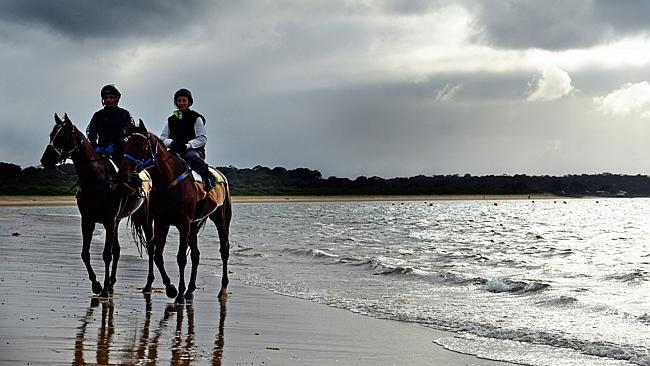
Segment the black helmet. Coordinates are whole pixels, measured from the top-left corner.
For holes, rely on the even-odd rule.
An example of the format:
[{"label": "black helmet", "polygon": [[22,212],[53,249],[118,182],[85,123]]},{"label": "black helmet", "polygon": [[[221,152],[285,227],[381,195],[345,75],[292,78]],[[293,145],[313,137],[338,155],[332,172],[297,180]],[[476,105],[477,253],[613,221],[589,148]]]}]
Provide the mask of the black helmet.
[{"label": "black helmet", "polygon": [[103,86],[100,93],[101,97],[102,98],[103,98],[108,95],[115,95],[118,100],[120,99],[121,95],[121,94],[117,88],[112,84],[108,84],[108,85]]},{"label": "black helmet", "polygon": [[176,100],[179,96],[183,96],[187,97],[189,102],[189,106],[191,106],[193,104],[193,100],[191,92],[188,89],[182,88],[180,89],[174,93],[174,103],[176,106]]}]

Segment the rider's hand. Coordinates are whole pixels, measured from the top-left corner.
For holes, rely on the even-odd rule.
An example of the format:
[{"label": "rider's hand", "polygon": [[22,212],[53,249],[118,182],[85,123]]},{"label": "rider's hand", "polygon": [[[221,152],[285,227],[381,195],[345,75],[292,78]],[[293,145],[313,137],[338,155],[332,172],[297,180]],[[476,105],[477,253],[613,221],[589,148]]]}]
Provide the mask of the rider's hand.
[{"label": "rider's hand", "polygon": [[186,149],[186,145],[174,139],[170,145],[169,150],[176,153],[181,154],[185,153]]}]

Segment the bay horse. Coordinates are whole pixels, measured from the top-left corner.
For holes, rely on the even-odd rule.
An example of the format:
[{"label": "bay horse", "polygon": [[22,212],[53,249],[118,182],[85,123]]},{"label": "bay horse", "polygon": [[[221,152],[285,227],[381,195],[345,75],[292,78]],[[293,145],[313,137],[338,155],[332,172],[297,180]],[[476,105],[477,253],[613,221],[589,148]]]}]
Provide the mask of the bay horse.
[{"label": "bay horse", "polygon": [[[146,205],[141,205],[148,199],[139,195],[127,195],[125,190],[117,189],[116,181],[117,171],[107,157],[99,156],[95,151],[83,133],[74,125],[66,114],[63,120],[55,113],[55,125],[50,134],[50,140],[41,158],[41,165],[46,168],[54,168],[57,164],[65,162],[68,158],[72,160],[79,180],[79,189],[76,195],[77,206],[81,215],[81,225],[83,242],[81,256],[87,270],[92,286],[92,292],[105,298],[112,292],[116,279],[117,264],[120,257],[120,246],[118,238],[118,228],[121,220],[133,214],[131,218],[132,222],[137,222],[144,232],[143,237],[150,242],[152,234],[152,224],[145,213]],[[90,247],[96,223],[100,223],[104,226],[106,235],[103,253],[103,259],[105,266],[105,273],[103,287],[97,279],[90,261]],[[112,271],[108,270],[112,261]]]},{"label": "bay horse", "polygon": [[[159,270],[169,298],[175,298],[175,303],[192,302],[196,284],[196,278],[200,255],[197,237],[199,231],[209,218],[216,226],[220,243],[220,251],[223,267],[221,286],[218,297],[222,299],[227,298],[229,245],[229,227],[232,215],[232,208],[227,179],[223,174],[215,169],[221,182],[206,195],[202,188],[192,180],[191,171],[178,155],[167,151],[165,146],[157,136],[147,131],[141,119],[139,125],[132,128],[126,141],[124,157],[120,166],[118,178],[122,183],[132,181],[131,177],[146,169],[150,173],[153,185],[149,202],[149,212],[153,217],[154,233],[153,237],[154,261]],[[164,266],[163,253],[169,228],[173,225],[179,232],[179,245],[177,255],[177,262],[179,270],[179,290],[171,283]],[[184,272],[187,261],[187,250],[189,246],[192,264],[190,278],[187,289],[185,285]],[[218,200],[209,198],[219,196]]]}]

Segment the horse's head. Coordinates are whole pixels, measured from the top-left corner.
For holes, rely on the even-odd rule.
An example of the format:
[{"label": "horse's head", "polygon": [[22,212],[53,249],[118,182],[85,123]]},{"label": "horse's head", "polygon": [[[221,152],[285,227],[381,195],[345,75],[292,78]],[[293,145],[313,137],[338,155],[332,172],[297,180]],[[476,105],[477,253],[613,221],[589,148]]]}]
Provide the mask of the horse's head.
[{"label": "horse's head", "polygon": [[128,132],[129,132],[124,149],[124,155],[119,168],[118,176],[118,180],[123,183],[130,184],[137,181],[137,175],[142,171],[155,165],[155,161],[158,151],[157,140],[148,131],[142,120],[139,120],[139,125],[131,127]]},{"label": "horse's head", "polygon": [[55,125],[49,136],[50,140],[41,158],[41,165],[47,168],[52,168],[56,165],[63,162],[70,157],[70,155],[79,149],[79,143],[76,136],[77,130],[68,117],[66,113],[62,121],[56,113],[54,116],[55,121]]}]

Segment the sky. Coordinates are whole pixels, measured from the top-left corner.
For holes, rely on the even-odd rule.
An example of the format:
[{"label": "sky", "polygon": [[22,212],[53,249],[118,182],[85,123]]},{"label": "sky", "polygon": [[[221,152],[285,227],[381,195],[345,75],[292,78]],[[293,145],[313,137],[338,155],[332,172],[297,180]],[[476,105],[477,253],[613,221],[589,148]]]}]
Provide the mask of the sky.
[{"label": "sky", "polygon": [[319,170],[326,177],[396,177],[443,174],[499,175],[504,174],[550,175],[612,173],[617,174],[650,174],[650,157],[650,2],[639,0],[534,0],[285,1],[119,0],[100,2],[81,0],[0,0],[0,161],[36,167],[54,124],[53,113],[66,114],[84,132],[93,113],[101,108],[100,87],[113,82],[122,93],[120,105],[158,134],[173,110],[172,94],[181,87],[192,90],[195,109],[207,118],[207,160],[212,166],[309,168]]}]

